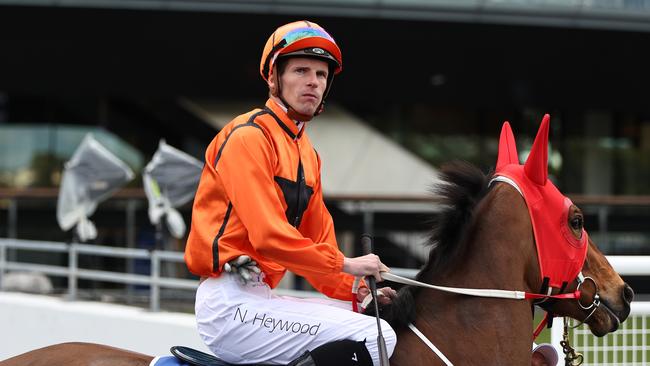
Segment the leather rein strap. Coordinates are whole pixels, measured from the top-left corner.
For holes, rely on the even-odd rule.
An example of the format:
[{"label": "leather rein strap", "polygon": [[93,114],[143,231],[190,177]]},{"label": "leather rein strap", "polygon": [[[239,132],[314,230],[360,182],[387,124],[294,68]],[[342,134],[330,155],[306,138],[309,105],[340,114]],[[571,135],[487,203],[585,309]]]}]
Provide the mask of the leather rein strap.
[{"label": "leather rein strap", "polygon": [[580,291],[578,290],[571,293],[568,293],[553,295],[530,293],[522,291],[510,290],[488,289],[481,289],[463,288],[440,286],[425,283],[396,275],[389,272],[380,272],[383,279],[403,284],[420,287],[433,289],[441,291],[473,296],[522,300],[529,299],[551,298],[562,299],[575,299],[580,298]]},{"label": "leather rein strap", "polygon": [[[580,299],[580,290],[578,289],[572,293],[567,293],[554,295],[546,294],[548,295],[518,291],[491,289],[477,289],[440,286],[429,284],[403,277],[387,272],[380,272],[382,279],[413,286],[433,289],[441,291],[479,297],[502,298],[519,300],[547,298],[564,299]],[[454,366],[451,362],[428,338],[411,323],[407,326],[448,366]],[[548,312],[547,315],[535,331],[534,338],[538,334],[546,323]],[[579,284],[585,281],[581,272],[578,277]],[[594,308],[587,318],[591,316],[599,304],[594,304]]]}]

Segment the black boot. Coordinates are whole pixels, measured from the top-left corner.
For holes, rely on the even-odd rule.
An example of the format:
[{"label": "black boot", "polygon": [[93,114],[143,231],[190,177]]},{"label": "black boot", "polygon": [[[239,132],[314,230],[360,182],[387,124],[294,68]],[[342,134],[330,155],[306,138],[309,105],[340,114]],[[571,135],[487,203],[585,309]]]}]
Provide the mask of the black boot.
[{"label": "black boot", "polygon": [[307,351],[287,366],[328,366],[332,365],[343,366],[373,366],[372,359],[365,345],[365,341],[358,342],[350,340],[343,340],[327,343],[313,350]]}]

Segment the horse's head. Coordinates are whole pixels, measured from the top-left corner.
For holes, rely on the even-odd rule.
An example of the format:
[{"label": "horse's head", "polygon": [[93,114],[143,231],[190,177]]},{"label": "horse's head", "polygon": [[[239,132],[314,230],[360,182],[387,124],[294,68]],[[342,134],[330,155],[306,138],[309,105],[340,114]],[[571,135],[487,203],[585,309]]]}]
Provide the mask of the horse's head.
[{"label": "horse's head", "polygon": [[579,321],[585,321],[595,335],[602,336],[617,329],[620,323],[626,319],[630,311],[630,304],[634,294],[632,290],[613,269],[605,257],[591,240],[583,226],[584,220],[582,211],[562,194],[548,178],[547,158],[550,117],[545,115],[525,165],[519,165],[514,136],[508,122],[504,123],[499,144],[499,155],[495,174],[495,180],[507,183],[516,188],[524,198],[530,215],[537,252],[540,276],[531,276],[539,279],[538,292],[545,294],[556,294],[560,292],[569,292],[579,289],[581,293],[580,299],[568,299],[556,301],[548,301],[542,306],[554,314],[569,316]]}]

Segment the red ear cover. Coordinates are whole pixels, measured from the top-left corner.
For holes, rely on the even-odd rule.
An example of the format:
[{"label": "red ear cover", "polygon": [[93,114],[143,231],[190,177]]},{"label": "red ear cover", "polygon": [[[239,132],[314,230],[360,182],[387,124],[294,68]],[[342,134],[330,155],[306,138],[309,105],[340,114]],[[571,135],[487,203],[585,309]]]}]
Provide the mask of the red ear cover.
[{"label": "red ear cover", "polygon": [[519,164],[518,156],[515,139],[512,130],[508,121],[505,121],[502,127],[499,143],[498,152],[498,157],[497,161],[496,170],[498,170],[506,165],[513,164]]},{"label": "red ear cover", "polygon": [[550,118],[549,114],[545,114],[530,152],[524,167],[525,174],[533,182],[541,186],[545,185],[548,177],[548,142]]}]

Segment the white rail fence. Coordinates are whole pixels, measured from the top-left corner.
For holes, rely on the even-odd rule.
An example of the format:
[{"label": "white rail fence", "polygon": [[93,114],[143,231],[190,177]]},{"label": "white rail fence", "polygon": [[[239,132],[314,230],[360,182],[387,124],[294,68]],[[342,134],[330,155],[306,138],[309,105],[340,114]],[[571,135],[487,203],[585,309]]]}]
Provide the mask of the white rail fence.
[{"label": "white rail fence", "polygon": [[[4,273],[8,271],[19,271],[36,272],[52,276],[68,277],[68,300],[75,300],[77,296],[79,279],[94,280],[133,285],[150,285],[150,311],[160,311],[160,287],[179,289],[196,289],[198,282],[193,280],[165,277],[160,276],[161,261],[183,262],[183,254],[178,252],[125,248],[119,248],[85,244],[19,240],[15,239],[0,239],[0,283]],[[151,269],[149,275],[96,270],[79,268],[79,258],[81,254],[109,257],[151,260]],[[60,266],[12,261],[7,260],[7,249],[14,249],[27,251],[53,253],[68,253],[68,266]]]},{"label": "white rail fence", "polygon": [[[166,288],[195,290],[199,282],[194,279],[185,279],[161,276],[161,263],[166,262],[183,262],[183,256],[181,252],[110,247],[84,244],[21,240],[0,238],[0,284],[4,273],[11,271],[27,271],[68,278],[68,298],[73,301],[77,296],[79,279],[103,281],[133,285],[150,285],[149,308],[154,312],[160,310],[160,288]],[[586,326],[582,326],[572,331],[572,345],[585,356],[585,365],[624,365],[628,366],[650,365],[650,302],[637,302],[632,302],[632,310],[629,318],[616,333],[600,338],[593,337]],[[80,255],[90,255],[121,258],[150,260],[150,275],[85,269],[78,266]],[[7,249],[52,253],[68,253],[68,266],[58,266],[23,262],[8,260]],[[650,275],[650,256],[608,256],[609,263],[622,275]],[[551,342],[562,356],[559,343],[562,338],[562,326],[554,326],[551,333]],[[414,269],[392,268],[393,273],[413,278],[418,271]],[[315,294],[298,291],[280,290],[281,293],[296,295]],[[555,324],[561,324],[561,319],[557,319]]]},{"label": "white rail fence", "polygon": [[[618,331],[601,338],[594,337],[587,327],[583,325],[572,331],[571,344],[576,350],[584,355],[584,365],[597,366],[601,365],[616,366],[645,366],[650,365],[650,322],[650,302],[632,302],[632,309],[630,317],[622,324]],[[562,326],[553,327],[552,338],[553,345],[557,347],[562,336]],[[557,319],[559,325],[563,319]]]},{"label": "white rail fence", "polygon": [[[629,317],[616,332],[600,338],[593,336],[587,326],[583,325],[573,330],[570,336],[571,345],[579,352],[583,353],[584,359],[584,366],[597,366],[601,365],[622,366],[646,366],[650,364],[650,302],[633,301],[631,305],[631,312]],[[650,256],[607,256],[608,260],[616,271],[621,275],[638,276],[650,275]],[[562,359],[563,355],[560,345],[562,338],[562,318],[557,318],[551,332],[551,342],[561,355],[560,364],[564,364]]]}]

